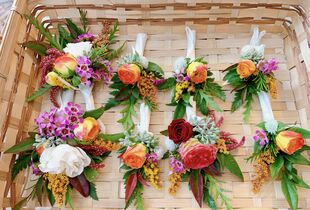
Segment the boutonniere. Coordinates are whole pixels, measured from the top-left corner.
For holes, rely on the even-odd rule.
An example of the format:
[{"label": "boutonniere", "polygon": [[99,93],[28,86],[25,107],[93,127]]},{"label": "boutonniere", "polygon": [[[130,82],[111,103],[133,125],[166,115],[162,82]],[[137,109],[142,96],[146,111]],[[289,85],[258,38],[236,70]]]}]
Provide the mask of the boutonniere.
[{"label": "boutonniere", "polygon": [[253,98],[255,95],[259,97],[260,101],[264,94],[269,92],[273,99],[277,97],[277,92],[276,79],[274,75],[274,71],[278,70],[278,63],[276,59],[264,59],[264,45],[259,45],[259,41],[265,32],[258,33],[258,28],[256,28],[253,35],[250,45],[244,46],[241,51],[241,55],[242,61],[233,65],[228,67],[225,71],[227,71],[226,75],[224,76],[224,80],[230,84],[233,88],[232,92],[234,92],[234,98],[231,107],[231,111],[234,112],[243,105],[245,109],[243,113],[243,117],[244,121],[248,121],[253,102]]},{"label": "boutonniere", "polygon": [[[71,19],[66,19],[66,24],[58,24],[58,34],[53,34],[48,30],[36,19],[29,16],[28,18],[32,25],[36,27],[44,37],[44,41],[31,41],[23,44],[24,46],[38,53],[42,57],[38,68],[41,72],[40,88],[30,95],[26,101],[32,101],[50,90],[50,97],[52,102],[56,107],[60,107],[57,95],[60,90],[81,90],[88,89],[93,86],[94,82],[99,81],[109,82],[113,69],[110,61],[118,56],[122,50],[123,46],[114,51],[110,46],[115,43],[116,34],[118,31],[118,25],[117,21],[112,28],[109,22],[105,22],[103,28],[102,33],[97,36],[88,32],[88,23],[85,11],[79,9],[81,23],[82,27],[78,27]],[[90,94],[86,94],[86,99]]]},{"label": "boutonniere", "polygon": [[47,112],[42,112],[35,120],[37,127],[37,131],[29,133],[28,137],[6,151],[6,153],[13,153],[18,155],[12,169],[12,181],[22,171],[27,168],[32,169],[32,175],[36,178],[28,196],[15,205],[22,206],[23,204],[36,197],[41,205],[43,200],[43,195],[46,195],[52,206],[56,203],[59,208],[68,203],[73,210],[74,206],[71,195],[73,190],[77,190],[83,197],[90,197],[95,200],[98,200],[96,189],[94,182],[98,174],[97,170],[104,167],[103,160],[109,155],[112,150],[118,150],[120,147],[116,141],[119,136],[102,134],[97,120],[100,116],[96,110],[84,112],[80,105],[70,102],[62,109],[58,109],[54,108]]},{"label": "boutonniere", "polygon": [[169,190],[170,194],[175,195],[182,181],[188,181],[191,190],[196,200],[201,208],[204,203],[212,209],[216,209],[215,200],[220,199],[221,203],[225,205],[226,209],[232,209],[230,200],[225,193],[225,189],[221,187],[220,182],[216,177],[221,175],[225,168],[238,177],[243,181],[243,176],[237,162],[230,152],[243,144],[245,140],[244,136],[240,143],[227,132],[221,131],[220,127],[223,121],[223,117],[218,121],[216,120],[213,112],[211,112],[209,117],[205,118],[194,116],[188,122],[184,119],[176,119],[171,122],[167,131],[161,132],[171,139],[166,142],[169,153],[165,155],[169,157],[171,174],[169,176],[170,185]]},{"label": "boutonniere", "polygon": [[272,178],[272,180],[279,179],[281,182],[281,189],[291,209],[296,210],[298,207],[298,198],[297,187],[310,189],[310,186],[299,176],[295,165],[310,165],[309,159],[303,155],[303,152],[310,150],[309,146],[305,144],[305,138],[310,138],[310,131],[304,129],[299,127],[286,125],[286,124],[272,120],[274,121],[261,122],[258,126],[261,130],[257,130],[253,139],[255,141],[253,154],[247,159],[254,163],[255,172],[255,176],[252,181],[253,187],[253,192],[258,193],[263,185]]},{"label": "boutonniere", "polygon": [[207,115],[210,109],[218,111],[222,111],[221,110],[214,100],[214,98],[218,98],[224,101],[226,98],[225,94],[220,85],[217,84],[212,76],[212,72],[208,68],[208,63],[201,57],[195,58],[195,32],[187,27],[186,29],[188,42],[188,50],[186,58],[182,57],[176,60],[174,67],[175,73],[173,76],[165,80],[158,87],[160,90],[171,89],[173,90],[173,95],[171,101],[170,106],[176,106],[176,109],[174,113],[174,119],[182,118],[185,115],[187,107],[195,106],[195,104],[191,104],[191,100],[195,101],[197,105],[197,108],[201,111],[203,115]]},{"label": "boutonniere", "polygon": [[132,53],[125,56],[121,58],[118,62],[118,68],[117,73],[111,79],[112,83],[109,88],[113,89],[110,93],[113,97],[109,99],[109,100],[105,106],[105,110],[109,109],[120,104],[124,106],[121,112],[123,117],[117,122],[124,124],[122,125],[127,129],[134,125],[133,118],[136,114],[135,108],[140,100],[150,109],[148,110],[153,110],[157,108],[157,98],[158,86],[163,80],[164,73],[160,66],[152,62],[148,61],[146,57],[143,56],[143,52],[146,40],[146,35],[141,33],[137,35],[136,46]]}]

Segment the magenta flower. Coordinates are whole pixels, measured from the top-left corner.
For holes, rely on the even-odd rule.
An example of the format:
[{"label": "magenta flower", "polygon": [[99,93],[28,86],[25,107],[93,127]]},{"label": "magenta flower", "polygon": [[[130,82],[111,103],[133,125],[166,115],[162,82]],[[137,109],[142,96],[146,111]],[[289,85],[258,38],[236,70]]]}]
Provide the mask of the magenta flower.
[{"label": "magenta flower", "polygon": [[278,69],[278,61],[276,61],[276,60],[272,58],[272,59],[267,60],[263,60],[259,61],[258,65],[257,63],[257,68],[264,74],[269,74]]},{"label": "magenta flower", "polygon": [[156,162],[157,163],[159,159],[158,155],[155,153],[148,154],[150,153],[146,154],[146,157],[148,161]]},{"label": "magenta flower", "polygon": [[256,130],[256,134],[257,135],[253,136],[253,140],[257,142],[258,141],[260,142],[258,143],[262,146],[266,145],[269,141],[269,140],[265,131],[263,130]]},{"label": "magenta flower", "polygon": [[93,34],[89,33],[84,33],[86,34],[82,34],[77,37],[74,41],[75,43],[79,42],[88,41],[94,41],[96,38]]},{"label": "magenta flower", "polygon": [[185,168],[183,163],[175,158],[176,157],[171,156],[173,157],[170,157],[170,165],[174,172],[179,173],[181,173],[185,171]]}]

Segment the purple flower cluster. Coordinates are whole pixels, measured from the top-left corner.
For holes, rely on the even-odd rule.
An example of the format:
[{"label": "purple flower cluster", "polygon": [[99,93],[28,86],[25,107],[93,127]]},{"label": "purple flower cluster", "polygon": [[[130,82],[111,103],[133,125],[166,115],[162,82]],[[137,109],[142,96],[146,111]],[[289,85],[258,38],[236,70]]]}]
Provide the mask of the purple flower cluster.
[{"label": "purple flower cluster", "polygon": [[171,156],[173,157],[170,157],[170,166],[174,172],[179,173],[181,173],[185,171],[185,168],[183,163],[175,158],[176,157]]},{"label": "purple flower cluster", "polygon": [[257,68],[264,74],[269,74],[278,69],[278,61],[273,58],[268,60],[263,60],[259,61],[258,65],[257,63]]},{"label": "purple flower cluster", "polygon": [[77,37],[74,41],[76,43],[86,41],[91,41],[91,42],[95,40],[96,38],[93,34],[87,33],[83,34],[82,34]]},{"label": "purple flower cluster", "polygon": [[259,141],[259,144],[262,146],[266,145],[269,141],[269,140],[265,131],[263,130],[256,130],[256,134],[257,135],[253,136],[254,141],[257,141],[255,142]]},{"label": "purple flower cluster", "polygon": [[38,118],[35,119],[35,123],[37,124],[39,132],[39,135],[45,137],[54,137],[59,138],[63,140],[65,140],[69,138],[74,138],[74,132],[73,134],[74,129],[78,126],[78,123],[83,122],[82,114],[84,113],[84,112],[80,105],[69,102],[67,106],[62,110],[59,110],[55,108],[52,109],[48,112],[44,112],[40,114]]},{"label": "purple flower cluster", "polygon": [[150,153],[146,154],[146,157],[148,161],[155,162],[157,163],[159,159],[159,156],[155,153],[148,154]]},{"label": "purple flower cluster", "polygon": [[174,78],[175,77],[177,82],[189,81],[189,77],[188,76],[184,76],[184,74],[182,73],[178,73],[180,74],[174,74]]},{"label": "purple flower cluster", "polygon": [[98,81],[103,79],[104,83],[107,84],[109,83],[110,79],[112,76],[113,70],[111,62],[108,60],[101,59],[103,60],[100,62],[104,67],[95,71],[94,78],[94,79]]}]

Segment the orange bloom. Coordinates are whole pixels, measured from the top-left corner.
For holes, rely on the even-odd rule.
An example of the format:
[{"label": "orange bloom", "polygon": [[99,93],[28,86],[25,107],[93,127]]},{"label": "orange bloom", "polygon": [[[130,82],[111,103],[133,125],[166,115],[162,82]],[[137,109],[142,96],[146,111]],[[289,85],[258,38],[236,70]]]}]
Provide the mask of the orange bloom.
[{"label": "orange bloom", "polygon": [[84,119],[83,123],[79,123],[78,127],[74,129],[74,133],[78,139],[83,140],[95,140],[95,139],[98,135],[100,131],[99,125],[97,121],[95,119],[91,117],[88,117]]},{"label": "orange bloom", "polygon": [[196,84],[201,83],[205,81],[207,77],[207,65],[200,62],[193,62],[188,66],[187,71],[187,75],[190,79],[190,80]]},{"label": "orange bloom", "polygon": [[246,78],[253,74],[256,70],[256,67],[253,61],[249,60],[244,60],[240,62],[237,67],[237,72],[239,76],[241,79]]},{"label": "orange bloom", "polygon": [[133,169],[138,169],[142,167],[146,160],[146,146],[140,143],[136,145],[131,147],[128,147],[126,151],[120,156],[125,164]]},{"label": "orange bloom", "polygon": [[296,151],[303,147],[304,143],[304,139],[303,139],[301,134],[293,131],[281,131],[276,137],[276,143],[280,150],[290,155],[294,153]]},{"label": "orange bloom", "polygon": [[140,76],[140,67],[138,65],[134,64],[123,64],[118,70],[118,75],[121,81],[125,84],[134,84],[139,80]]},{"label": "orange bloom", "polygon": [[68,76],[70,73],[70,71],[75,71],[76,68],[78,64],[77,63],[76,59],[74,58],[69,54],[64,54],[66,55],[61,56],[56,59],[54,63],[54,67],[55,71],[59,73],[64,76]]}]

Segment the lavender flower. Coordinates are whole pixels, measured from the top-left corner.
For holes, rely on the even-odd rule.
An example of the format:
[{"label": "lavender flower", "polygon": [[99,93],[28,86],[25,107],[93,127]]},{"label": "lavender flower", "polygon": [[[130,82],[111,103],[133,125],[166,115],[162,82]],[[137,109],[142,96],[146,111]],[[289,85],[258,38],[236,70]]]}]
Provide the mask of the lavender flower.
[{"label": "lavender flower", "polygon": [[147,160],[152,162],[156,162],[157,163],[159,159],[159,158],[158,154],[154,153],[149,154],[149,152],[146,156]]},{"label": "lavender flower", "polygon": [[78,65],[75,70],[77,74],[81,77],[81,83],[87,86],[91,86],[91,82],[90,79],[91,79],[94,72],[93,68],[91,68],[91,63],[90,59],[86,56],[80,56],[77,60]]},{"label": "lavender flower", "polygon": [[74,41],[75,43],[80,42],[87,41],[91,41],[91,42],[95,40],[96,38],[93,34],[89,33],[84,33],[86,34],[82,34],[77,37]]},{"label": "lavender flower", "polygon": [[266,145],[269,141],[269,140],[265,131],[263,130],[256,130],[256,134],[257,135],[253,136],[254,141],[257,141],[255,142],[259,141],[259,144],[262,146]]},{"label": "lavender flower", "polygon": [[272,59],[267,60],[263,60],[259,61],[258,65],[257,63],[257,68],[264,74],[269,74],[278,69],[278,61],[276,61],[276,60],[272,58]]},{"label": "lavender flower", "polygon": [[41,173],[40,169],[37,167],[33,161],[32,160],[30,165],[33,173],[33,174],[37,176]]},{"label": "lavender flower", "polygon": [[170,157],[170,166],[174,172],[179,173],[181,173],[185,171],[185,168],[182,162],[178,160],[174,157],[172,157],[174,156]]}]

